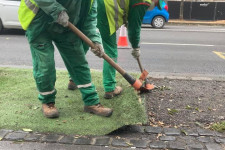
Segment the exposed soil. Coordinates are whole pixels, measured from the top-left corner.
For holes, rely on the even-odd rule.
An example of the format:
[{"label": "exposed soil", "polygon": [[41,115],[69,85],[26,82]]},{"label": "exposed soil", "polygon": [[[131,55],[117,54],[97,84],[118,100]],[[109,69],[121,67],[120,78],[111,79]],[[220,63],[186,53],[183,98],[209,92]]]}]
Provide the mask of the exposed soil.
[{"label": "exposed soil", "polygon": [[225,120],[225,82],[221,81],[201,81],[185,80],[163,79],[150,79],[154,84],[160,88],[155,90],[150,93],[146,94],[146,104],[149,121],[148,125],[164,126],[173,127],[195,127],[197,126],[206,127],[213,123]]}]

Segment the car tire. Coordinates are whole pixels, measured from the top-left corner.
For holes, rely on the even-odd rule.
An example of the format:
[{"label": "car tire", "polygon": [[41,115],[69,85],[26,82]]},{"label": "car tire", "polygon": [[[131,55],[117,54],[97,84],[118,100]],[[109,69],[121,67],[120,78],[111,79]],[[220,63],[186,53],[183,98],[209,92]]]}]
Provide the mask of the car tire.
[{"label": "car tire", "polygon": [[151,22],[153,23],[151,23],[154,28],[163,28],[165,24],[165,20],[164,17],[160,16],[155,16],[157,17],[154,17],[153,21]]},{"label": "car tire", "polygon": [[3,25],[1,19],[0,20],[0,34],[3,29]]}]

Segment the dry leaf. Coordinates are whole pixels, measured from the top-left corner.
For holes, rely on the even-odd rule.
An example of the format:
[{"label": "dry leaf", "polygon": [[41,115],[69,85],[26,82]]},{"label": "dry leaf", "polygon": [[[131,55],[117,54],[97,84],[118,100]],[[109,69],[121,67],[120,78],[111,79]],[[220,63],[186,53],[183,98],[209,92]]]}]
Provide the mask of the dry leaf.
[{"label": "dry leaf", "polygon": [[26,132],[32,132],[32,130],[30,129],[23,128],[22,130]]}]

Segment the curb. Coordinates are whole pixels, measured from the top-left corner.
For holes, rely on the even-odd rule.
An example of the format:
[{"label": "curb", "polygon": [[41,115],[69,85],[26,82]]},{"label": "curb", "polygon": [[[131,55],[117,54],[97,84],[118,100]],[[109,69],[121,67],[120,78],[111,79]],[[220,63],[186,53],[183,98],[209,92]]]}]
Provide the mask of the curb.
[{"label": "curb", "polygon": [[[185,73],[172,73],[156,72],[149,72],[149,73],[148,77],[158,79],[163,79],[165,78],[169,79],[186,80],[197,80],[195,81],[201,80],[206,81],[204,80],[211,81],[213,80],[218,81],[225,81],[225,76],[215,75],[196,74],[192,74],[188,73],[184,74]],[[28,66],[12,65],[0,65],[0,67],[5,68],[3,67],[10,68],[19,68],[28,69],[32,69],[32,66]],[[58,70],[66,70],[66,68],[55,68]],[[90,69],[92,70],[102,72],[102,70],[96,69]],[[140,74],[140,72],[128,71],[130,73],[136,73]]]},{"label": "curb", "polygon": [[114,137],[112,135],[100,136],[90,136],[70,135],[66,135],[56,134],[50,133],[50,134],[34,132],[16,131],[5,129],[0,129],[0,139],[3,141],[31,142],[50,143],[68,144],[75,145],[80,145],[101,146],[115,148],[129,148],[136,149],[134,148],[148,149],[146,148],[155,149],[171,149],[188,150],[192,149],[199,150],[223,150],[225,147],[225,134],[224,134],[206,129],[197,128],[191,129],[164,128],[159,127],[147,126],[142,126],[135,125],[129,126],[122,127],[131,133],[138,133],[145,134],[148,138],[122,138],[118,135]]},{"label": "curb", "polygon": [[207,21],[191,20],[172,20],[172,19],[168,21],[167,24],[176,25],[203,25],[218,26],[225,26],[225,20],[213,21]]}]

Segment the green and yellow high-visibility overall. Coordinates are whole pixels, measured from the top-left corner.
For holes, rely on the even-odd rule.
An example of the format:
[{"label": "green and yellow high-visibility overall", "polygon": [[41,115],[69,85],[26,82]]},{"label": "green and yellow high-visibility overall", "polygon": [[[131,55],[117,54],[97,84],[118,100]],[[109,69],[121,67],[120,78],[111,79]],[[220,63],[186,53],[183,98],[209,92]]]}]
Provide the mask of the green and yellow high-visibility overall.
[{"label": "green and yellow high-visibility overall", "polygon": [[33,73],[39,93],[38,99],[43,103],[48,103],[55,102],[56,89],[55,88],[56,74],[54,56],[54,47],[52,42],[54,42],[60,53],[67,69],[80,90],[85,105],[94,105],[99,103],[99,98],[96,92],[95,86],[91,82],[90,70],[85,57],[82,40],[71,31],[56,23],[58,16],[61,11],[66,11],[70,17],[69,21],[73,23],[77,27],[94,42],[102,43],[101,42],[100,34],[96,31],[97,19],[97,0],[21,0],[21,4],[19,10],[19,19],[23,28],[26,30],[26,36],[29,42],[32,56],[33,68]]},{"label": "green and yellow high-visibility overall", "polygon": [[[97,0],[98,4],[98,14],[97,21],[98,19],[97,27],[99,28],[101,35],[103,43],[104,50],[106,54],[116,62],[117,62],[118,52],[117,53],[116,31],[124,24],[128,25],[127,26],[128,32],[128,36],[129,40],[132,45],[133,48],[137,48],[139,47],[140,35],[141,26],[143,18],[147,10],[151,3],[151,0]],[[114,91],[116,85],[116,81],[115,78],[116,72],[114,68],[109,64],[105,61],[104,60],[103,73],[103,83],[105,92],[109,92]]]}]

